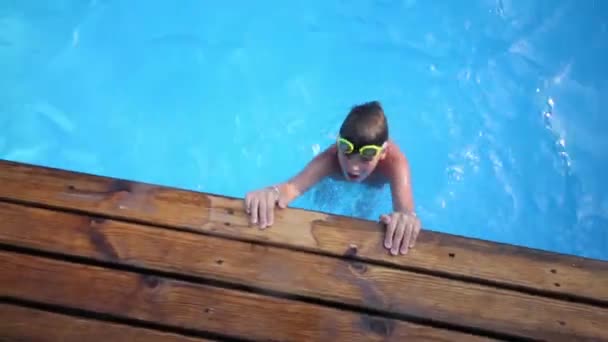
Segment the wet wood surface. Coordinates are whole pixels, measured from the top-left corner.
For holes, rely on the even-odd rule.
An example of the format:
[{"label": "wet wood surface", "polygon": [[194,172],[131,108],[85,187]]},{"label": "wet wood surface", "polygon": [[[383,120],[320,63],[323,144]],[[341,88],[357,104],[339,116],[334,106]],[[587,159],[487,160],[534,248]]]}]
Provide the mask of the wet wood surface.
[{"label": "wet wood surface", "polygon": [[110,178],[39,167],[0,160],[0,198],[56,208],[72,210],[153,225],[161,225],[270,244],[275,244],[339,256],[344,254],[350,245],[358,246],[356,258],[480,281],[532,291],[559,295],[608,304],[608,263],[496,243],[422,230],[415,251],[405,258],[396,258],[388,254],[382,246],[382,227],[377,223],[290,208],[277,211],[275,225],[269,230],[251,229],[244,211],[242,200]]},{"label": "wet wood surface", "polygon": [[[449,235],[423,230],[416,248],[408,256],[390,256],[382,246],[382,228],[376,223],[296,209],[279,210],[274,227],[263,231],[247,225],[242,200],[134,182],[10,162],[0,161],[0,299],[11,302],[0,307],[0,313],[38,311],[32,320],[48,317],[59,326],[81,326],[85,334],[108,325],[107,334],[127,328],[133,336],[150,336],[149,341],[168,333],[173,340],[219,339],[297,341],[326,340],[415,340],[464,341],[497,339],[564,340],[608,340],[608,263]],[[6,324],[12,334],[19,334],[19,321],[27,316],[17,314]],[[103,320],[108,314],[112,319],[138,322],[145,327]],[[82,310],[88,318],[78,318],[76,313],[65,314],[64,310]],[[66,340],[82,336],[77,332]]]},{"label": "wet wood surface", "polygon": [[[327,257],[310,253],[300,253],[277,247],[257,245],[249,242],[235,241],[214,237],[74,214],[4,203],[0,203],[0,243],[37,250],[175,273],[182,275],[222,281],[275,291],[288,295],[303,296],[384,311],[388,314],[419,315],[423,311],[425,318],[458,325],[464,320],[466,325],[507,334],[517,329],[529,336],[601,336],[598,323],[608,321],[608,311],[584,304],[574,303],[564,305],[562,301],[506,290],[376,265],[368,265],[358,261]],[[471,311],[471,303],[484,303]]]},{"label": "wet wood surface", "polygon": [[0,338],[4,341],[69,342],[80,342],[89,340],[120,342],[196,342],[213,341],[208,339],[197,338],[162,332],[156,330],[132,326],[128,324],[122,324],[82,318],[78,316],[72,316],[20,306],[7,304],[0,304]]},{"label": "wet wood surface", "polygon": [[470,340],[472,336],[467,336],[381,317],[344,311],[290,299],[262,295],[240,290],[208,285],[142,273],[111,269],[10,252],[0,252],[0,290],[4,296],[50,305],[81,309],[104,314],[157,323],[171,327],[179,327],[219,334],[226,333],[236,337],[258,340],[338,341],[384,341],[388,337],[395,341],[411,338],[447,341],[460,340]]}]

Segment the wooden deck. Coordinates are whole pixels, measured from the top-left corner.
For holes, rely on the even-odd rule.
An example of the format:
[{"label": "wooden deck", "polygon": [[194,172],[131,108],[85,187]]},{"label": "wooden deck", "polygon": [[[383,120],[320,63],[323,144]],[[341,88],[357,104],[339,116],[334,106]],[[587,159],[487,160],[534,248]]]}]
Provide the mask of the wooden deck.
[{"label": "wooden deck", "polygon": [[608,263],[426,231],[421,232],[416,249],[406,256],[393,257],[382,248],[382,229],[377,223],[294,209],[281,210],[272,229],[261,231],[248,225],[241,200],[170,188],[10,162],[0,160],[0,341],[201,341],[205,340],[290,341],[485,341],[489,340],[608,341]]}]

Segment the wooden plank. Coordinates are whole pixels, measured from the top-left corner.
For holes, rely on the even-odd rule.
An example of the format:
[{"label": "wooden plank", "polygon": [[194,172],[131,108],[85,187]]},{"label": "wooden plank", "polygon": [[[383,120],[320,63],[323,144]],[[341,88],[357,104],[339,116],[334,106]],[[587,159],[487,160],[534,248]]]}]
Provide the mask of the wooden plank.
[{"label": "wooden plank", "polygon": [[4,341],[71,342],[81,342],[87,340],[121,342],[203,342],[212,340],[190,337],[120,324],[68,316],[60,314],[7,304],[0,302],[0,340]]},{"label": "wooden plank", "polygon": [[241,200],[133,182],[4,161],[0,161],[0,198],[84,211],[95,214],[153,224],[167,225],[219,235],[288,246],[335,255],[344,255],[352,244],[357,246],[355,257],[364,260],[375,260],[380,262],[477,280],[494,282],[501,285],[567,296],[571,298],[608,304],[608,263],[604,262],[461,237],[424,230],[420,235],[416,249],[406,256],[393,257],[382,246],[382,229],[377,223],[296,209],[281,210],[277,213],[274,227],[263,231],[250,227]]},{"label": "wooden plank", "polygon": [[0,202],[0,243],[49,252],[89,258],[174,273],[242,284],[262,289],[333,301],[401,315],[416,316],[429,320],[493,331],[506,335],[514,335],[550,340],[560,336],[575,340],[586,338],[608,338],[608,332],[599,328],[608,325],[608,309],[567,302],[431,276],[306,253],[172,230],[109,220],[96,220],[88,217]]},{"label": "wooden plank", "polygon": [[24,254],[0,251],[0,296],[80,309],[151,322],[173,327],[179,327],[256,340],[271,340],[322,341],[329,340],[358,341],[400,341],[408,339],[447,341],[470,341],[485,340],[471,335],[436,329],[426,326],[361,314],[285,299],[263,296],[256,294],[174,280],[166,278],[61,261]]}]

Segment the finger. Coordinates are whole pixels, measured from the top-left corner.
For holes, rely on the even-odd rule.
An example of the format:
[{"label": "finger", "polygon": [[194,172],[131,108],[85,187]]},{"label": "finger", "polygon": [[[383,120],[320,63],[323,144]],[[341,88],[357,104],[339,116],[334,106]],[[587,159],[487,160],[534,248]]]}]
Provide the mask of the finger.
[{"label": "finger", "polygon": [[390,224],[391,220],[390,216],[385,214],[384,214],[380,216],[380,222],[386,224]]},{"label": "finger", "polygon": [[405,232],[403,240],[401,246],[400,250],[401,254],[407,254],[409,248],[412,235],[413,231],[413,225],[411,221],[411,220],[406,219],[405,228]]},{"label": "finger", "polygon": [[396,232],[393,241],[391,252],[393,255],[397,255],[399,252],[400,246],[402,242],[406,227],[406,223],[403,217],[400,217],[398,221]]},{"label": "finger", "polygon": [[260,218],[260,228],[265,228],[267,223],[267,202],[265,197],[262,197],[259,202],[260,204],[259,212]]},{"label": "finger", "polygon": [[251,213],[251,209],[252,199],[250,194],[247,194],[245,200],[245,209],[247,214],[249,214]]},{"label": "finger", "polygon": [[394,235],[396,227],[397,221],[398,220],[390,219],[387,225],[387,229],[385,235],[385,239],[384,243],[386,249],[391,248]]},{"label": "finger", "polygon": [[288,203],[287,204],[287,199],[282,195],[280,193],[277,199],[277,202],[278,206],[282,209],[286,208]]},{"label": "finger", "polygon": [[286,208],[287,206],[287,204],[284,199],[279,199],[278,202],[279,207],[282,209]]},{"label": "finger", "polygon": [[251,210],[250,208],[251,214],[251,222],[252,224],[256,224],[258,220],[258,217],[259,201],[258,197],[254,196],[251,200]]},{"label": "finger", "polygon": [[413,230],[412,238],[410,241],[410,248],[414,248],[415,245],[419,234],[421,229],[419,222],[417,222],[414,227],[414,232]]},{"label": "finger", "polygon": [[276,203],[276,199],[274,194],[272,193],[268,193],[267,200],[267,204],[268,226],[271,226],[274,222],[274,210]]}]

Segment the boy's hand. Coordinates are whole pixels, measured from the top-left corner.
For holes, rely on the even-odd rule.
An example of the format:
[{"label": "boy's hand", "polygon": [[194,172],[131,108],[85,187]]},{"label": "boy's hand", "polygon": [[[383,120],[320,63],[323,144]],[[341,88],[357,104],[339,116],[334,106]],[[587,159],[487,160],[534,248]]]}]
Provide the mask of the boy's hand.
[{"label": "boy's hand", "polygon": [[387,229],[385,235],[384,246],[388,249],[390,249],[391,254],[396,255],[399,253],[403,254],[407,254],[409,248],[413,248],[421,228],[420,220],[413,213],[396,212],[380,216],[380,221],[386,225]]},{"label": "boy's hand", "polygon": [[277,203],[282,209],[287,206],[281,198],[279,190],[277,187],[270,187],[248,193],[245,198],[245,207],[246,211],[250,216],[250,220],[252,224],[258,224],[263,229],[270,226],[274,223],[274,210]]}]

